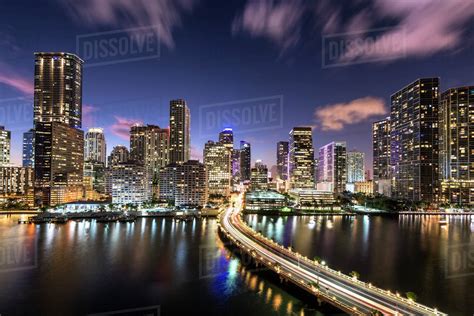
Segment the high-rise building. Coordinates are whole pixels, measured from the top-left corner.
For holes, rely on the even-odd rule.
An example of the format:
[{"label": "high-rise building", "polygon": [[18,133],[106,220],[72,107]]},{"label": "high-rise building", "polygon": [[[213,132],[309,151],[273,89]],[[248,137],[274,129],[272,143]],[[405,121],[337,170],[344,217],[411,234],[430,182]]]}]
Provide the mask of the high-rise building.
[{"label": "high-rise building", "polygon": [[251,173],[251,144],[245,141],[240,141],[240,174],[241,180],[242,182],[246,181],[250,181]]},{"label": "high-rise building", "polygon": [[34,123],[40,123],[60,122],[74,128],[81,128],[82,114],[82,67],[83,61],[77,56],[73,54],[61,52],[40,52],[35,54],[34,95]]},{"label": "high-rise building", "polygon": [[373,123],[372,126],[373,161],[373,174],[374,192],[387,196],[391,196],[391,181],[390,150],[390,116],[384,119]]},{"label": "high-rise building", "polygon": [[23,133],[22,155],[22,166],[25,167],[29,167],[33,168],[34,166],[34,129],[31,129],[27,132]]},{"label": "high-rise building", "polygon": [[57,122],[51,122],[49,123],[37,123],[35,130],[35,185],[38,196],[37,203],[44,205],[53,205],[82,200],[83,186],[84,141],[84,136],[83,131],[71,127],[66,124]]},{"label": "high-rise building", "polygon": [[57,53],[35,53],[34,102],[34,114],[35,146],[34,150],[36,201],[43,205],[53,205],[75,201],[82,199],[83,193],[84,133],[79,129],[82,124],[82,60],[74,54],[59,52]]},{"label": "high-rise building", "polygon": [[84,162],[84,176],[83,180],[86,200],[96,200],[101,198],[101,194],[105,194],[107,192],[106,187],[106,171],[105,164],[102,162],[89,160]]},{"label": "high-rise building", "polygon": [[161,168],[165,166],[169,163],[169,140],[170,136],[168,128],[163,129],[155,125],[147,125],[145,126],[137,125],[131,127],[130,148],[131,148],[130,153],[131,159],[136,162],[144,164],[147,169],[151,174],[151,179],[157,179]]},{"label": "high-rise building", "polygon": [[91,128],[85,133],[84,147],[85,145],[84,152],[84,160],[94,162],[101,162],[105,166],[107,161],[106,152],[106,143],[105,136],[104,132],[102,128]]},{"label": "high-rise building", "polygon": [[33,168],[29,167],[19,167],[9,166],[1,167],[0,165],[0,198],[16,198],[22,201],[26,205],[30,207],[34,205],[34,173]]},{"label": "high-rise building", "polygon": [[393,182],[392,197],[406,199],[414,201],[437,202],[438,196],[439,159],[438,134],[439,78],[425,78],[417,80],[398,91],[391,96],[391,116],[390,120],[391,128],[390,150]]},{"label": "high-rise building", "polygon": [[439,107],[439,132],[440,177],[441,183],[441,196],[440,200],[443,204],[460,205],[458,206],[470,205],[474,205],[474,86],[466,86],[446,90],[441,96],[441,103]]},{"label": "high-rise building", "polygon": [[348,151],[347,154],[347,183],[365,182],[365,155],[363,152],[355,151]]},{"label": "high-rise building", "polygon": [[4,126],[0,126],[0,167],[4,166],[8,166],[10,163],[11,139],[11,135],[10,131],[5,130]]},{"label": "high-rise building", "polygon": [[277,165],[277,177],[282,180],[287,180],[288,178],[288,161],[289,147],[289,143],[286,141],[281,141],[277,143],[277,155],[276,159]]},{"label": "high-rise building", "polygon": [[184,99],[170,100],[170,130],[169,163],[184,163],[190,159],[190,112]]},{"label": "high-rise building", "polygon": [[295,189],[300,188],[315,188],[314,179],[314,153],[312,135],[312,127],[295,127],[290,131],[289,150],[289,168],[290,186]]},{"label": "high-rise building", "polygon": [[225,128],[224,130],[219,133],[219,142],[230,149],[233,149],[234,146],[233,141],[234,141],[233,134],[233,130],[230,128]]},{"label": "high-rise building", "polygon": [[268,170],[267,166],[263,164],[260,160],[257,160],[255,164],[254,168],[251,169],[251,184],[250,186],[251,190],[267,190],[268,188]]},{"label": "high-rise building", "polygon": [[148,173],[143,165],[132,162],[128,162],[124,163],[113,164],[110,168],[110,173],[112,188],[111,187],[112,203],[117,204],[138,204],[149,201],[151,197],[150,193],[151,191],[149,187],[150,181],[148,177]]},{"label": "high-rise building", "polygon": [[206,167],[208,186],[208,192],[210,196],[221,196],[226,197],[230,195],[231,189],[231,152],[225,145],[218,142],[208,141],[205,145],[203,153],[204,163]]},{"label": "high-rise building", "polygon": [[240,149],[233,149],[232,152],[232,179],[233,185],[238,185],[240,182]]},{"label": "high-rise building", "polygon": [[347,163],[346,142],[340,141],[332,142],[320,148],[319,151],[318,176],[319,182],[317,186],[318,190],[327,191],[332,191],[337,193],[341,193],[346,189],[347,177]]},{"label": "high-rise building", "polygon": [[128,162],[130,158],[130,155],[128,150],[125,146],[121,145],[117,145],[112,149],[111,153],[108,158],[108,165],[109,167],[115,164]]},{"label": "high-rise building", "polygon": [[204,206],[207,202],[208,193],[207,190],[207,175],[205,165],[196,160],[188,160],[187,162],[180,164],[173,163],[161,168],[159,180],[160,199],[171,201],[176,206]]}]

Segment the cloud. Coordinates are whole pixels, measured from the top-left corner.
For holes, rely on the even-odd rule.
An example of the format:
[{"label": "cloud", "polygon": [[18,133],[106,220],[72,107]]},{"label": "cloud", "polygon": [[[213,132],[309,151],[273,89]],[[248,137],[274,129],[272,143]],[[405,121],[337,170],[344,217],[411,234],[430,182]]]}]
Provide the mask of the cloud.
[{"label": "cloud", "polygon": [[300,37],[300,31],[302,24],[302,17],[305,11],[302,1],[296,0],[286,0],[282,1],[266,0],[249,0],[246,4],[243,13],[239,14],[234,20],[232,26],[232,33],[236,34],[242,31],[247,32],[253,37],[262,37],[270,40],[279,46],[284,50],[297,44]]},{"label": "cloud", "polygon": [[322,106],[316,109],[314,113],[315,122],[317,127],[324,131],[340,131],[347,125],[357,124],[366,120],[372,117],[383,115],[387,113],[383,99],[367,96],[369,97],[360,98],[347,103],[340,103]]},{"label": "cloud", "polygon": [[9,66],[0,62],[0,83],[15,89],[26,95],[32,95],[34,91],[34,87],[31,79],[27,79],[11,69]]},{"label": "cloud", "polygon": [[99,110],[100,109],[95,106],[87,104],[83,104],[82,109],[82,119],[83,127],[92,128],[90,127],[95,127],[96,121],[96,116],[94,113],[98,112]]},{"label": "cloud", "polygon": [[174,43],[172,35],[172,29],[181,24],[181,14],[184,12],[190,12],[197,0],[79,0],[57,0],[66,7],[67,11],[78,23],[93,26],[100,26],[124,28],[130,28],[154,26],[158,28],[158,37],[167,47],[174,48]]},{"label": "cloud", "polygon": [[130,127],[136,124],[143,124],[143,121],[135,119],[130,119],[118,116],[114,116],[116,121],[116,122],[109,127],[110,132],[115,135],[125,140],[129,140],[130,138]]}]

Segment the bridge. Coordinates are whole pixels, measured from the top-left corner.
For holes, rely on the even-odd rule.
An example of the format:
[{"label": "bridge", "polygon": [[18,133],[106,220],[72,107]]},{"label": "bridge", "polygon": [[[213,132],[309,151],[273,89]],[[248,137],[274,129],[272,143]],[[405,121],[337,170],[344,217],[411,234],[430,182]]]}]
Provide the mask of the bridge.
[{"label": "bridge", "polygon": [[434,308],[428,307],[403,297],[398,293],[382,289],[330,268],[323,262],[314,261],[298,253],[275,242],[250,228],[243,219],[241,211],[243,194],[233,201],[233,205],[219,214],[219,231],[233,244],[246,254],[252,256],[257,265],[264,266],[275,273],[283,280],[289,281],[318,298],[352,315],[447,315]]}]

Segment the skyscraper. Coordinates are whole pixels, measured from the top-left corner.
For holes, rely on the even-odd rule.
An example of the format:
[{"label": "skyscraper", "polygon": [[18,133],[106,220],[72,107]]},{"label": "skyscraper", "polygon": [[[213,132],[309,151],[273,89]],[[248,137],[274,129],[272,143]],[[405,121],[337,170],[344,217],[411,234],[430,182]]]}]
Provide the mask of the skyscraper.
[{"label": "skyscraper", "polygon": [[417,80],[398,91],[391,96],[391,151],[391,165],[393,169],[393,175],[394,184],[392,192],[393,197],[417,201],[436,202],[438,197],[439,156],[438,139],[439,78],[425,78]]},{"label": "skyscraper", "polygon": [[219,133],[219,142],[230,149],[233,149],[233,140],[234,142],[233,134],[233,130],[230,128],[225,128],[224,130]]},{"label": "skyscraper", "polygon": [[107,158],[106,155],[106,142],[104,133],[102,128],[90,128],[85,135],[85,139],[84,144],[85,145],[84,152],[84,160],[87,161],[99,162],[103,163],[105,168]]},{"label": "skyscraper", "polygon": [[117,204],[138,204],[149,201],[151,197],[150,193],[151,191],[149,187],[150,181],[144,166],[142,165],[131,162],[121,163],[112,165],[110,172],[112,186],[111,187],[112,203]]},{"label": "skyscraper", "polygon": [[263,164],[260,160],[257,160],[255,164],[254,168],[251,169],[251,184],[250,186],[252,190],[267,190],[268,188],[268,170],[267,166]]},{"label": "skyscraper", "polygon": [[277,175],[279,179],[283,180],[287,180],[288,178],[288,161],[289,147],[289,143],[286,141],[281,141],[277,143],[277,153],[276,157],[277,167]]},{"label": "skyscraper", "polygon": [[391,196],[391,178],[390,155],[390,116],[384,119],[373,123],[372,128],[373,158],[373,169],[374,191],[375,192],[382,195]]},{"label": "skyscraper", "polygon": [[300,188],[315,188],[314,179],[314,153],[311,127],[295,127],[290,131],[289,152],[289,168],[290,186],[295,189]]},{"label": "skyscraper", "polygon": [[52,205],[74,201],[82,199],[83,187],[84,133],[80,130],[82,115],[82,60],[74,54],[58,52],[60,53],[35,53],[34,102],[35,156],[35,185],[38,203],[45,205]]},{"label": "skyscraper", "polygon": [[340,141],[332,142],[324,146],[319,149],[318,176],[319,181],[317,190],[332,191],[339,193],[343,192],[345,190],[347,181],[347,163],[346,142]]},{"label": "skyscraper", "polygon": [[218,142],[208,141],[205,145],[203,153],[204,160],[204,164],[206,167],[207,173],[208,189],[209,195],[228,197],[231,191],[231,152],[225,145]]},{"label": "skyscraper", "polygon": [[83,61],[77,56],[73,54],[61,52],[37,52],[35,56],[34,98],[34,123],[42,122],[46,123],[53,122],[57,122],[64,123],[73,128],[81,128],[82,112],[82,65]]},{"label": "skyscraper", "polygon": [[441,95],[441,103],[439,108],[440,128],[439,140],[441,185],[441,202],[445,204],[466,205],[474,205],[474,86],[453,88],[446,91]]},{"label": "skyscraper", "polygon": [[109,167],[115,164],[127,162],[129,159],[129,152],[127,148],[125,146],[121,145],[116,145],[118,146],[115,146],[111,152],[111,153],[108,158],[108,165]]},{"label": "skyscraper", "polygon": [[25,167],[29,167],[33,168],[34,166],[34,129],[31,129],[27,132],[23,133],[22,155],[22,166]]},{"label": "skyscraper", "polygon": [[245,141],[240,141],[240,175],[241,181],[250,181],[251,175],[251,144]]},{"label": "skyscraper", "polygon": [[170,100],[170,132],[169,161],[171,163],[183,163],[190,159],[190,112],[184,99]]},{"label": "skyscraper", "polygon": [[362,182],[365,181],[365,155],[363,152],[355,151],[348,151],[347,154],[347,182],[350,183]]},{"label": "skyscraper", "polygon": [[10,131],[5,130],[4,126],[0,126],[0,167],[3,166],[8,166],[10,163],[11,139],[11,135]]}]

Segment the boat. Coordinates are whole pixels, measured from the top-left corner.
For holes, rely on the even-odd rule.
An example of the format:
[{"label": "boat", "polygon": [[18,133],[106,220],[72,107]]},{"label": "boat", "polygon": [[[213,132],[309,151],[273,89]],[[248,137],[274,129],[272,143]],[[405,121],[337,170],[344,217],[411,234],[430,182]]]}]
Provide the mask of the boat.
[{"label": "boat", "polygon": [[102,217],[97,219],[96,222],[101,223],[103,223],[116,222],[118,218],[114,216],[105,216],[107,217]]},{"label": "boat", "polygon": [[136,216],[132,215],[122,215],[124,216],[120,216],[118,220],[120,221],[118,222],[136,222],[134,221],[138,218]]},{"label": "boat", "polygon": [[29,218],[29,222],[35,224],[47,223],[50,221],[47,218],[38,216],[34,216]]},{"label": "boat", "polygon": [[59,216],[54,218],[50,221],[53,223],[58,224],[63,224],[67,223],[68,220],[67,217],[63,216]]}]

